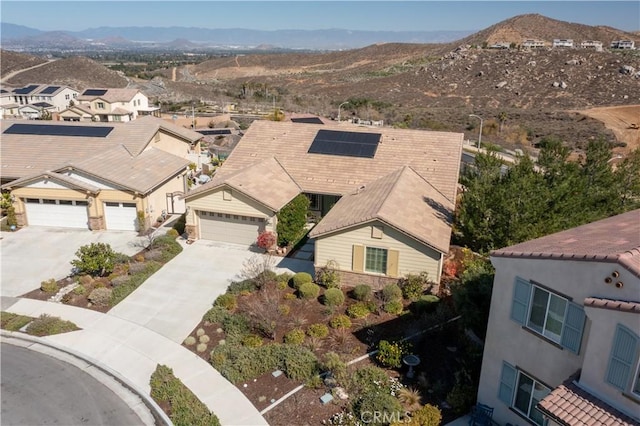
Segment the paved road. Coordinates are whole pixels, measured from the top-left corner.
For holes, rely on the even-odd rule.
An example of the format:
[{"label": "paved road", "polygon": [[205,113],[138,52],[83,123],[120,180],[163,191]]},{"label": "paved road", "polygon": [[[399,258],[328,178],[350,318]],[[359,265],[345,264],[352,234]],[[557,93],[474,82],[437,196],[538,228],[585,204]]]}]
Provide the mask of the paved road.
[{"label": "paved road", "polygon": [[1,416],[3,425],[36,425],[55,424],[71,426],[76,425],[112,425],[116,426],[139,425],[144,423],[125,402],[104,385],[80,369],[65,362],[31,350],[4,343],[1,346]]}]

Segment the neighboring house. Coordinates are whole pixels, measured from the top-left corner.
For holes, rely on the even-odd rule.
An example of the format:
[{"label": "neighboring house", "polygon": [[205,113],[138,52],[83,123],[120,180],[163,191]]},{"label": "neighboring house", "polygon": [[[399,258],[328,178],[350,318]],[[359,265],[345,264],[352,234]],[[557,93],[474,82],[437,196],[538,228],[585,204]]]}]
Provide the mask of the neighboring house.
[{"label": "neighboring house", "polygon": [[378,286],[408,274],[426,271],[434,282],[439,281],[443,257],[449,250],[450,223],[455,201],[463,138],[463,134],[386,128],[370,128],[346,124],[319,124],[287,122],[254,121],[226,161],[218,170],[211,181],[187,194],[187,231],[190,237],[250,245],[255,244],[259,231],[277,231],[277,212],[301,192],[310,198],[310,209],[322,218],[309,235],[315,240],[315,268],[322,268],[330,261],[336,264],[346,285],[364,282]]},{"label": "neighboring house", "polygon": [[24,87],[11,90],[12,102],[21,106],[32,104],[40,103],[44,102],[52,106],[52,111],[59,112],[65,109],[69,106],[71,101],[75,101],[79,92],[66,86],[58,85],[31,84]]},{"label": "neighboring house", "polygon": [[615,49],[628,49],[632,50],[635,49],[635,42],[631,40],[616,40],[611,42],[610,47],[610,48]]},{"label": "neighboring house", "polygon": [[18,118],[18,111],[19,105],[13,102],[13,97],[10,91],[4,89],[0,89],[0,119],[11,118]]},{"label": "neighboring house", "polygon": [[597,51],[602,51],[603,49],[603,44],[601,41],[593,40],[586,40],[581,42],[580,47],[586,49],[593,49]]},{"label": "neighboring house", "polygon": [[640,209],[495,251],[490,256],[496,270],[477,401],[495,408],[493,418],[497,423],[576,426],[589,425],[640,425]]},{"label": "neighboring house", "polygon": [[41,119],[45,118],[50,119],[52,118],[52,114],[56,111],[54,106],[45,102],[39,102],[31,104],[24,105],[17,108],[18,114],[20,116],[27,119]]},{"label": "neighboring house", "polygon": [[561,47],[568,48],[573,48],[574,46],[574,41],[571,39],[554,39],[552,45],[552,47],[557,48]]},{"label": "neighboring house", "polygon": [[498,42],[488,46],[489,49],[509,49],[510,47],[510,43],[506,42]]},{"label": "neighboring house", "polygon": [[544,48],[546,44],[545,42],[541,40],[528,39],[523,41],[521,46],[524,48]]},{"label": "neighboring house", "polygon": [[10,190],[19,226],[32,225],[89,229],[136,230],[138,226],[138,213],[144,213],[146,227],[165,211],[169,213],[181,213],[185,211],[184,202],[181,198],[186,190],[186,175],[189,163],[188,154],[199,151],[200,134],[170,124],[154,117],[145,117],[134,122],[117,125],[94,123],[73,124],[59,121],[24,121],[2,120],[2,166],[0,170],[2,190]]},{"label": "neighboring house", "polygon": [[59,116],[60,120],[65,121],[76,121],[74,122],[83,121],[99,121],[95,114],[91,109],[89,105],[81,104],[78,104],[71,106],[60,113]]},{"label": "neighboring house", "polygon": [[[150,106],[147,96],[136,89],[104,88],[92,88],[87,89],[78,96],[78,101],[80,105],[87,106],[93,114],[92,118],[94,121],[107,122],[124,122],[134,120],[140,116],[150,115],[159,116],[159,108]],[[70,116],[68,113],[63,116]]]}]

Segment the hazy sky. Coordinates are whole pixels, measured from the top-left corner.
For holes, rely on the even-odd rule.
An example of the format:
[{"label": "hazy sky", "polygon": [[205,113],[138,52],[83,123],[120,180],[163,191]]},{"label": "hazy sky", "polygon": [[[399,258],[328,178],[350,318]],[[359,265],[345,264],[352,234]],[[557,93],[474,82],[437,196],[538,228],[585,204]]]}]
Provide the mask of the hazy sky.
[{"label": "hazy sky", "polygon": [[590,25],[606,25],[629,31],[640,31],[640,1],[476,1],[306,1],[118,1],[34,1],[26,0],[14,1],[0,0],[0,15],[2,22],[18,24],[42,30],[69,30],[73,31],[102,26],[118,27],[123,26],[181,26],[211,28],[238,28],[262,30],[293,29],[330,29],[403,31],[452,30],[479,30],[519,14],[538,13],[554,19]]}]

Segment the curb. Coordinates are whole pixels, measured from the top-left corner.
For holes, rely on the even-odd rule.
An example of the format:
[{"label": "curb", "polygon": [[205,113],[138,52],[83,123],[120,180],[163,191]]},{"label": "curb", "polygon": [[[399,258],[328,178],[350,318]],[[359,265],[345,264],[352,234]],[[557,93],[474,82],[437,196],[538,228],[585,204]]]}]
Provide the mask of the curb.
[{"label": "curb", "polygon": [[[24,334],[23,333],[0,330],[0,337],[19,340],[41,345],[67,354],[85,362],[91,366],[95,367],[104,373],[110,376],[124,387],[139,397],[150,412],[156,424],[160,426],[174,426],[172,422],[168,416],[152,398],[123,376],[105,365],[76,351],[38,337]],[[4,343],[12,344],[11,342],[3,339]]]}]

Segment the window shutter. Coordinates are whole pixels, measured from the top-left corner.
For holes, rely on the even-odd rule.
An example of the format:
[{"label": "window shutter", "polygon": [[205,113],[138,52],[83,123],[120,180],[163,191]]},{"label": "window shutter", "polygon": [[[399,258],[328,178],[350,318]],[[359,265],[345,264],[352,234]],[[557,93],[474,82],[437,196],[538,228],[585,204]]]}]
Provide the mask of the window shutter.
[{"label": "window shutter", "polygon": [[503,361],[502,370],[501,374],[498,394],[498,398],[507,405],[511,406],[513,397],[516,380],[516,376],[517,376],[515,367]]},{"label": "window shutter", "polygon": [[638,341],[638,336],[623,326],[618,325],[614,338],[607,371],[606,381],[620,390],[625,390],[631,374],[633,362],[637,351]]},{"label": "window shutter", "polygon": [[360,245],[353,245],[352,260],[352,270],[355,272],[363,272],[364,268],[364,246]]},{"label": "window shutter", "polygon": [[584,310],[581,306],[571,302],[568,302],[563,328],[561,340],[561,345],[572,352],[577,354],[579,353],[585,320],[585,315]]},{"label": "window shutter", "polygon": [[523,325],[526,323],[526,318],[528,311],[531,288],[531,284],[527,281],[521,278],[517,277],[514,286],[514,293],[512,302],[511,319]]},{"label": "window shutter", "polygon": [[393,277],[398,277],[398,272],[399,250],[388,250],[387,255],[387,262],[386,275]]}]

